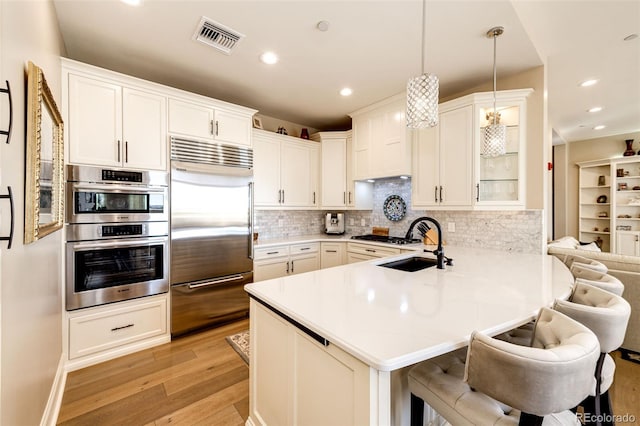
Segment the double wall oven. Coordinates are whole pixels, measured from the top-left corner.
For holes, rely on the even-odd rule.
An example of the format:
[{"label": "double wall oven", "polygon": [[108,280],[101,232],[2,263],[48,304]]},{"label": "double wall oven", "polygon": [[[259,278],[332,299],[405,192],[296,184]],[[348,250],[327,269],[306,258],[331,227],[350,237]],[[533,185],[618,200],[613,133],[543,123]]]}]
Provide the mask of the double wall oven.
[{"label": "double wall oven", "polygon": [[69,165],[67,169],[66,212],[66,310],[72,310],[168,292],[169,288],[169,221],[168,192],[169,174],[164,172],[111,170],[98,167]]}]

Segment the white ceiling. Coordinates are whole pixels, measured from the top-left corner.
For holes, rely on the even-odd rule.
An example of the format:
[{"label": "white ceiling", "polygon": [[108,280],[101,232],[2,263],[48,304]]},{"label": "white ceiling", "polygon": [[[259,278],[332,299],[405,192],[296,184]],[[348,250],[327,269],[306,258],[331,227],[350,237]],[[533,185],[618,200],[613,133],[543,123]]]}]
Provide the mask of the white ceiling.
[{"label": "white ceiling", "polygon": [[[350,129],[348,113],[404,90],[408,78],[421,72],[421,0],[256,0],[213,1],[147,0],[139,7],[128,6],[117,0],[54,0],[68,57],[116,71],[257,109],[262,114],[324,130]],[[546,63],[548,72],[549,122],[565,142],[640,131],[640,38],[623,42],[624,36],[640,32],[640,0],[565,1],[523,0],[427,0],[425,71],[439,75],[441,98],[492,81],[493,42],[484,35],[492,26],[503,25],[506,33],[498,39],[498,90],[501,76],[517,73]],[[246,35],[231,55],[226,55],[191,39],[203,15]],[[263,65],[257,57],[266,50],[273,50],[281,57],[278,65]],[[600,78],[599,84],[588,89],[577,87],[579,82],[590,77]],[[346,85],[354,90],[353,96],[344,99],[337,92]],[[315,26],[321,19],[330,22],[329,31],[321,32]],[[597,115],[585,112],[595,104],[605,108]],[[608,127],[597,132],[591,127],[601,123]]]}]

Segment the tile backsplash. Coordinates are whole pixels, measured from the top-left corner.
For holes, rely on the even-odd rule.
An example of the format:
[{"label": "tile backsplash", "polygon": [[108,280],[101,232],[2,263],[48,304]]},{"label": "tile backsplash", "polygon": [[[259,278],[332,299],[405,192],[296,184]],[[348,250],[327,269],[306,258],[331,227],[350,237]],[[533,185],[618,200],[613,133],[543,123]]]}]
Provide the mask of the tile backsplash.
[{"label": "tile backsplash", "polygon": [[[540,253],[543,247],[542,224],[542,210],[506,211],[428,211],[411,209],[411,179],[388,178],[375,180],[374,189],[373,211],[345,211],[345,229],[347,234],[356,235],[372,233],[372,226],[388,227],[392,236],[404,236],[411,222],[420,216],[430,216],[437,220],[443,228],[443,238],[446,243],[451,245],[492,249],[528,253]],[[323,233],[326,211],[300,210],[256,210],[255,227],[261,238],[281,238]],[[382,210],[385,199],[391,195],[399,195],[404,200],[407,207],[406,217],[398,221],[392,221],[386,218]],[[450,222],[454,224],[455,232],[448,231]]]}]

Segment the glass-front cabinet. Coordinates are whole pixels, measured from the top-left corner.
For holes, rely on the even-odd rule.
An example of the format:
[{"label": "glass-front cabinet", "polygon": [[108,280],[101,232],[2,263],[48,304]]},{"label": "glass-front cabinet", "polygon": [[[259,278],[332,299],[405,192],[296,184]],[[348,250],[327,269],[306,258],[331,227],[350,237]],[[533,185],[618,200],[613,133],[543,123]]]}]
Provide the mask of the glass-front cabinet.
[{"label": "glass-front cabinet", "polygon": [[525,188],[526,164],[525,160],[526,138],[526,98],[532,91],[531,89],[500,91],[496,97],[497,122],[506,126],[506,153],[500,156],[490,157],[484,156],[480,149],[485,128],[494,121],[493,93],[483,93],[481,99],[476,99],[475,110],[475,144],[474,151],[476,159],[475,178],[476,178],[474,208],[513,208],[517,209],[525,207]]}]

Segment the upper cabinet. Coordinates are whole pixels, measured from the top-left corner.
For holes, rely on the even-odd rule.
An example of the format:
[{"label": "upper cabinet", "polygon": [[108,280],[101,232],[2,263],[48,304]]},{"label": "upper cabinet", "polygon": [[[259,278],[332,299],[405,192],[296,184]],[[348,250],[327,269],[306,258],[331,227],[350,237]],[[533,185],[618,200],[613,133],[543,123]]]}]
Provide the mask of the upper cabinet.
[{"label": "upper cabinet", "polygon": [[175,99],[169,99],[169,133],[181,136],[192,137],[224,143],[228,143],[243,146],[251,146],[251,114],[223,109],[215,106]]},{"label": "upper cabinet", "polygon": [[406,95],[403,93],[374,104],[350,114],[352,118],[353,130],[353,179],[358,180],[405,175],[411,175],[411,145],[408,140],[405,115],[406,107]]},{"label": "upper cabinet", "polygon": [[351,131],[343,132],[336,132],[322,132],[311,135],[311,139],[321,143],[321,208],[334,209],[352,209],[371,210],[373,205],[373,183],[353,181],[352,144]]},{"label": "upper cabinet", "polygon": [[70,73],[67,75],[68,89],[67,107],[68,117],[67,125],[68,131],[69,163],[148,169],[165,170],[167,166],[166,139],[166,98],[156,93],[125,87],[115,81],[106,80]]},{"label": "upper cabinet", "polygon": [[311,141],[261,130],[253,129],[254,168],[254,179],[255,183],[254,198],[255,207],[272,207],[315,208],[319,206],[319,178],[320,144]]},{"label": "upper cabinet", "polygon": [[496,105],[501,122],[507,126],[507,154],[497,157],[485,158],[480,151],[484,127],[489,123],[489,113],[493,111],[493,92],[477,93],[439,104],[439,125],[433,128],[415,131],[413,137],[412,208],[477,210],[488,209],[525,209],[525,161],[524,157],[526,132],[526,99],[532,89],[521,89],[497,92]]},{"label": "upper cabinet", "polygon": [[65,123],[65,153],[69,163],[149,170],[168,170],[168,133],[201,139],[244,146],[251,146],[251,121],[255,110],[198,95],[63,58],[62,63],[62,110]]}]

